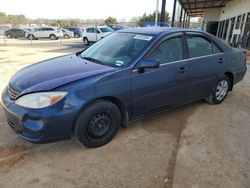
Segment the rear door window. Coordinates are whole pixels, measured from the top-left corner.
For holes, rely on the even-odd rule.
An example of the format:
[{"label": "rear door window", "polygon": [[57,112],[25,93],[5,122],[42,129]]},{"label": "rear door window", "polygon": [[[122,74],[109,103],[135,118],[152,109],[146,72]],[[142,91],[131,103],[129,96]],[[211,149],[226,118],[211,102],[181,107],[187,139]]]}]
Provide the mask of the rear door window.
[{"label": "rear door window", "polygon": [[189,54],[189,58],[191,58],[203,56],[209,55],[213,54],[213,44],[205,37],[198,35],[193,35],[188,34],[186,37],[188,50]]},{"label": "rear door window", "polygon": [[88,33],[95,33],[95,28],[87,28],[86,31]]}]

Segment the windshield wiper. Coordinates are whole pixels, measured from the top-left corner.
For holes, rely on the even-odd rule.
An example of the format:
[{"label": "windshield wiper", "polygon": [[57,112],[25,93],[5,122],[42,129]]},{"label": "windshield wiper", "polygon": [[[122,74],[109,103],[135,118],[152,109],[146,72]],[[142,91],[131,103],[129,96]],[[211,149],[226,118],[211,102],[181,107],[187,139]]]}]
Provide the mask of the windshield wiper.
[{"label": "windshield wiper", "polygon": [[101,61],[94,58],[82,56],[79,56],[83,59],[85,59],[99,64],[105,65],[105,63]]},{"label": "windshield wiper", "polygon": [[104,62],[91,57],[81,56],[79,56],[83,59],[88,60],[96,63],[99,64],[107,66],[116,67],[120,67],[118,66],[113,64],[107,63]]}]

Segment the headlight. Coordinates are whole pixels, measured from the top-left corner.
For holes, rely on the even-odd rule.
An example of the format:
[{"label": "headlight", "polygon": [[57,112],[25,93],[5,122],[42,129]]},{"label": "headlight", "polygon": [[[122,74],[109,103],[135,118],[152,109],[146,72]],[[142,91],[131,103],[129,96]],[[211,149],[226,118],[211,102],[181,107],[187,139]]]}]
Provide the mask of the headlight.
[{"label": "headlight", "polygon": [[66,96],[67,94],[67,92],[41,92],[39,93],[34,93],[25,95],[19,98],[15,101],[15,105],[16,104],[23,107],[37,109],[47,107],[52,105],[56,103]]}]

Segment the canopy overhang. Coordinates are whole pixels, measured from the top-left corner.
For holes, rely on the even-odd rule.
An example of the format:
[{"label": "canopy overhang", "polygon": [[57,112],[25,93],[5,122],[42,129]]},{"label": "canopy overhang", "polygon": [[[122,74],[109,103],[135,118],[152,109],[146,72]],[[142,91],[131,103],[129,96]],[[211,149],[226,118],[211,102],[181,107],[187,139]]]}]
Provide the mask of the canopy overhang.
[{"label": "canopy overhang", "polygon": [[225,7],[228,2],[232,0],[179,0],[180,4],[187,14],[187,16],[194,17],[203,17],[204,15],[204,9],[219,8]]}]

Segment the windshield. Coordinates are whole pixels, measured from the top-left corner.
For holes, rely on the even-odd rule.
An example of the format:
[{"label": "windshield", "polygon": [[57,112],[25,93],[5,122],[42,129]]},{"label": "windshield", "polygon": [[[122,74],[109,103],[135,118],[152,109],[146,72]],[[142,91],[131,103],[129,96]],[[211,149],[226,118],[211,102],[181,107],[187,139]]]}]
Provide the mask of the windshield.
[{"label": "windshield", "polygon": [[107,27],[102,27],[98,29],[102,30],[100,31],[104,33],[107,32],[113,32],[113,30],[111,28]]},{"label": "windshield", "polygon": [[92,62],[101,62],[106,65],[111,66],[120,67],[125,66],[129,64],[150,44],[153,37],[153,36],[137,34],[125,33],[114,33],[104,38],[87,49],[80,54],[81,57],[85,59],[92,60],[96,60]]}]

